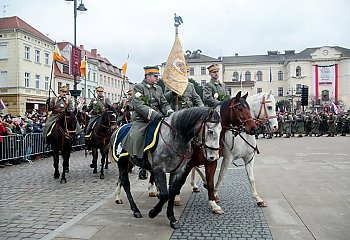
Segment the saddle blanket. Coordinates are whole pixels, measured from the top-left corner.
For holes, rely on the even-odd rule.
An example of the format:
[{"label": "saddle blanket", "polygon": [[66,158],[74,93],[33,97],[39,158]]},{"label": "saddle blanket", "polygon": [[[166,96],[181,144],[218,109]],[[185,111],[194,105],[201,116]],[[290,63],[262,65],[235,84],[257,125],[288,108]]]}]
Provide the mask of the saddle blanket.
[{"label": "saddle blanket", "polygon": [[[118,161],[120,157],[128,156],[129,155],[126,151],[122,149],[120,145],[123,140],[128,133],[132,125],[133,124],[125,124],[118,129],[112,145],[112,151],[113,157],[115,161]],[[162,122],[159,120],[153,120],[149,125],[147,129],[146,138],[146,142],[144,148],[144,153],[148,150],[152,152],[155,150],[158,143],[159,137],[159,130]]]}]

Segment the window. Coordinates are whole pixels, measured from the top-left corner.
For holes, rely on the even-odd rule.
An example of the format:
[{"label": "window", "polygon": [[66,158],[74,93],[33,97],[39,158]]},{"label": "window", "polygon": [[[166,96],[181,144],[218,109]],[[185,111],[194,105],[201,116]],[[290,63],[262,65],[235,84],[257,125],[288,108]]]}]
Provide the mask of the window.
[{"label": "window", "polygon": [[58,91],[57,91],[59,94],[59,89],[61,88],[62,84],[62,82],[58,82],[57,87],[58,85]]},{"label": "window", "polygon": [[46,76],[45,79],[45,90],[49,90],[49,77]]},{"label": "window", "polygon": [[231,88],[227,88],[228,94],[230,97],[232,92]]},{"label": "window", "polygon": [[25,87],[29,88],[30,86],[30,73],[26,72],[25,73],[24,79]]},{"label": "window", "polygon": [[283,96],[283,87],[278,87],[278,96]]},{"label": "window", "polygon": [[296,84],[296,94],[301,94],[301,84]]},{"label": "window", "polygon": [[201,86],[204,86],[206,84],[206,80],[201,80]]},{"label": "window", "polygon": [[262,93],[262,88],[257,88],[257,94]]},{"label": "window", "polygon": [[40,50],[35,50],[35,61],[36,63],[40,63]]},{"label": "window", "polygon": [[36,84],[35,85],[36,89],[40,89],[40,75],[35,75],[35,82]]},{"label": "window", "polygon": [[24,53],[24,57],[26,60],[30,60],[30,48],[31,47],[25,46]]},{"label": "window", "polygon": [[93,73],[93,81],[96,82],[96,73]]},{"label": "window", "polygon": [[239,80],[239,76],[238,72],[234,72],[233,75],[232,81],[238,81]]},{"label": "window", "polygon": [[69,66],[67,65],[63,65],[63,70],[62,68],[63,72],[63,73],[68,74],[69,74]]},{"label": "window", "polygon": [[245,74],[245,81],[251,81],[251,73],[248,71],[246,71]]},{"label": "window", "polygon": [[45,53],[44,56],[45,54],[45,60],[44,58],[45,64],[45,65],[49,65],[49,53]]},{"label": "window", "polygon": [[280,71],[278,73],[278,79],[279,81],[283,81],[283,73],[284,72]]},{"label": "window", "polygon": [[298,66],[296,68],[296,77],[301,77],[301,68],[302,67]]},{"label": "window", "polygon": [[107,77],[105,75],[104,77],[104,83],[106,86],[107,80],[106,81]]},{"label": "window", "polygon": [[206,75],[206,67],[201,67],[201,75]]},{"label": "window", "polygon": [[189,74],[190,75],[194,75],[194,67],[190,67]]},{"label": "window", "polygon": [[7,81],[7,71],[0,71],[0,82],[2,82],[2,83],[6,81]]},{"label": "window", "polygon": [[110,77],[106,78],[108,79],[108,85],[110,85]]},{"label": "window", "polygon": [[101,74],[100,76],[100,83],[104,82],[103,81],[103,78]]},{"label": "window", "polygon": [[263,76],[261,71],[259,70],[257,73],[257,81],[262,81],[263,80]]},{"label": "window", "polygon": [[0,59],[7,59],[8,57],[8,47],[6,43],[4,44],[5,43],[1,43],[0,46]]}]

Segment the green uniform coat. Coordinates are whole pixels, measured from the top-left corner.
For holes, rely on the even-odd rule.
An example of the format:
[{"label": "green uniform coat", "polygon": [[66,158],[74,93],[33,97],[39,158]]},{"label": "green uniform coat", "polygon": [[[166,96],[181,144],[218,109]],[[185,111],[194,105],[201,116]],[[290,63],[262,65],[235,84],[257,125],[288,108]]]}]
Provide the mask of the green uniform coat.
[{"label": "green uniform coat", "polygon": [[219,99],[222,98],[229,95],[228,94],[226,86],[224,83],[216,82],[215,80],[211,79],[210,82],[206,83],[203,88],[203,101],[205,105],[209,107],[213,107],[215,106],[223,100],[224,99]]}]

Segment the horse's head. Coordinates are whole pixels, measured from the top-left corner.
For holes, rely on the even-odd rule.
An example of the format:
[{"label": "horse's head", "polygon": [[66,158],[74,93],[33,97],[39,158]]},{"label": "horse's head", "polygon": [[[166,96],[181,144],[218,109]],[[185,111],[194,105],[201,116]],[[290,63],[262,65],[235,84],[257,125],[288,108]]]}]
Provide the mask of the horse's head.
[{"label": "horse's head", "polygon": [[251,115],[249,105],[246,100],[248,93],[241,97],[241,91],[239,91],[234,98],[231,99],[222,103],[220,111],[222,122],[223,127],[229,128],[233,126],[234,127],[243,127],[247,134],[254,134],[257,127],[255,122]]},{"label": "horse's head", "polygon": [[59,120],[59,125],[60,129],[65,136],[70,138],[76,134],[77,119],[74,113],[75,112],[70,111],[67,109],[61,113],[58,122]]},{"label": "horse's head", "polygon": [[276,102],[271,89],[270,93],[263,93],[257,94],[252,96],[247,99],[251,108],[251,113],[254,118],[258,121],[260,122],[264,122],[268,121],[269,125],[270,128],[272,132],[276,131],[278,128],[278,122],[276,112],[275,110]]},{"label": "horse's head", "polygon": [[207,117],[205,118],[200,127],[199,137],[201,137],[201,143],[203,147],[204,155],[208,161],[214,161],[218,160],[219,156],[220,142],[220,134],[222,129],[221,122],[220,114],[213,109],[210,109]]},{"label": "horse's head", "polygon": [[104,124],[112,129],[114,129],[117,125],[117,117],[115,108],[112,106],[108,105],[105,110],[101,117],[102,121]]}]

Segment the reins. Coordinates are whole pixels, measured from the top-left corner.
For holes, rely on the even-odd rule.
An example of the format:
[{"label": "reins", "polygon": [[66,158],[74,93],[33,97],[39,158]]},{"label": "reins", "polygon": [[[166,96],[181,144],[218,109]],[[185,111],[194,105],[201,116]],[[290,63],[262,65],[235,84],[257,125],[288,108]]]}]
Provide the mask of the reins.
[{"label": "reins", "polygon": [[[266,104],[266,103],[270,103],[273,101],[269,100],[271,101],[266,101],[265,96],[264,94],[260,103],[260,109],[258,114],[255,120],[257,122],[264,122],[266,120],[277,118],[277,116],[269,116],[267,111]],[[264,114],[262,119],[260,119],[260,115],[262,112],[263,109],[264,113],[262,114]]]}]

